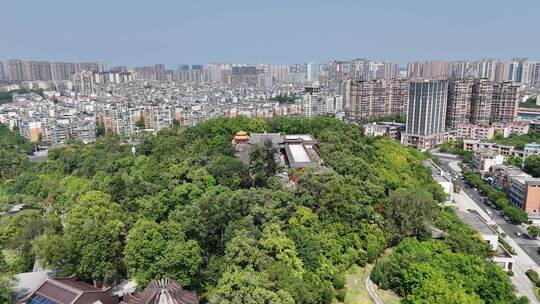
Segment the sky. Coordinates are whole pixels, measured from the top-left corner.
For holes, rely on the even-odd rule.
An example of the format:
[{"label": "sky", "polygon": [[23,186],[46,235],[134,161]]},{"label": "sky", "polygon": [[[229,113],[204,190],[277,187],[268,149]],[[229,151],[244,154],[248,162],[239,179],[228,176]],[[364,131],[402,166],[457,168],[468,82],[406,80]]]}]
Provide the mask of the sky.
[{"label": "sky", "polygon": [[411,61],[436,60],[529,57],[540,61],[540,0],[326,0],[175,0],[89,0],[0,0],[0,62],[13,58],[70,62],[103,61],[110,67],[116,65],[139,66],[161,63],[173,68],[178,64],[203,64],[215,62],[238,63],[288,63],[323,62],[329,59],[343,59],[362,58],[394,60],[403,65]]}]

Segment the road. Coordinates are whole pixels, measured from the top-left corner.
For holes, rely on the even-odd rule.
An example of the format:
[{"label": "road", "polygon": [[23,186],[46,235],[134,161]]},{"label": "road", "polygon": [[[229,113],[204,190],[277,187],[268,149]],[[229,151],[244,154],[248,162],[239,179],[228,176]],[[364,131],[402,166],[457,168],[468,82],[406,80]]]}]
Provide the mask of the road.
[{"label": "road", "polygon": [[[455,179],[457,183],[468,196],[480,207],[484,210],[489,210],[492,219],[504,232],[507,236],[513,239],[518,246],[538,265],[540,265],[540,256],[537,251],[538,247],[540,244],[538,240],[532,240],[526,237],[527,234],[526,225],[517,225],[506,222],[503,215],[497,210],[484,203],[484,197],[477,191],[469,186],[461,179]],[[441,163],[441,168],[447,172],[458,173],[459,172],[455,158],[447,158],[439,156]],[[522,236],[517,237],[516,233],[521,233]]]},{"label": "road", "polygon": [[376,293],[373,286],[373,282],[371,280],[369,275],[366,279],[365,284],[369,294],[372,299],[378,304],[384,304],[384,303],[379,297]]},{"label": "road", "polygon": [[[499,212],[484,203],[484,198],[475,190],[471,188],[459,178],[455,178],[456,183],[461,187],[461,191],[454,194],[454,201],[457,207],[463,211],[474,209],[486,220],[489,225],[497,225],[499,232],[508,235],[504,239],[517,253],[513,255],[514,263],[513,270],[514,274],[511,278],[512,283],[517,289],[517,294],[526,296],[532,304],[536,304],[540,303],[536,299],[533,285],[525,273],[528,269],[533,269],[540,273],[540,268],[539,264],[540,258],[536,250],[538,246],[538,241],[516,236],[515,232],[525,233],[524,226],[509,224]],[[449,158],[438,156],[441,161],[441,166],[442,170],[456,174],[462,172],[458,164],[459,160],[453,157]]]}]

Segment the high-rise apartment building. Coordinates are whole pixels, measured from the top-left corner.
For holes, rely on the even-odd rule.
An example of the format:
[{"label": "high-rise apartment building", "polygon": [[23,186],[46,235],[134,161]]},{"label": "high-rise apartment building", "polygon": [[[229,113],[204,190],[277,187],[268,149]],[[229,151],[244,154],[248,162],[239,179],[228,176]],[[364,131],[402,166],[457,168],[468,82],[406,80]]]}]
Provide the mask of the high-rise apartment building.
[{"label": "high-rise apartment building", "polygon": [[337,90],[341,85],[343,80],[347,78],[348,73],[349,69],[349,64],[345,62],[333,60],[327,63],[326,68],[326,83],[327,87],[331,90]]},{"label": "high-rise apartment building", "polygon": [[16,59],[8,60],[8,77],[10,81],[33,81],[37,80],[50,81],[56,81],[71,80],[72,75],[82,71],[103,72],[105,71],[105,67],[104,63],[62,63],[58,62],[52,63],[45,61],[25,61]]},{"label": "high-rise apartment building", "polygon": [[73,74],[72,78],[74,90],[79,93],[89,94],[94,93],[95,93],[95,82],[94,73],[90,71],[82,71],[77,73]]},{"label": "high-rise apartment building", "polygon": [[462,79],[460,80],[454,80],[449,82],[448,87],[448,95],[447,112],[446,127],[452,129],[456,129],[459,125],[464,124],[469,122],[471,103],[473,88],[473,79]]},{"label": "high-rise apartment building", "polygon": [[422,78],[422,63],[420,62],[414,62],[412,63],[408,63],[407,68],[407,77],[411,79],[420,78]]},{"label": "high-rise apartment building", "polygon": [[258,74],[258,79],[257,86],[261,89],[268,90],[272,88],[273,84],[273,80],[271,75],[265,74],[260,74],[259,76]]},{"label": "high-rise apartment building", "polygon": [[173,124],[175,117],[175,110],[172,106],[168,105],[160,105],[156,106],[149,106],[145,107],[143,114],[144,117],[145,127],[147,129],[158,131],[171,126]]},{"label": "high-rise apartment building", "polygon": [[519,90],[519,86],[511,82],[504,82],[500,83],[493,84],[493,90],[491,110],[491,119],[494,121],[506,123],[515,121],[517,116],[517,110],[519,105],[520,97]]},{"label": "high-rise apartment building", "polygon": [[535,86],[540,86],[540,62],[534,62],[528,61],[523,64],[522,79],[522,83],[526,85]]},{"label": "high-rise apartment building", "polygon": [[22,81],[23,79],[22,64],[22,60],[12,59],[8,61],[8,79],[11,81]]},{"label": "high-rise apartment building", "polygon": [[429,149],[437,146],[443,143],[444,138],[448,93],[448,80],[419,80],[409,82],[409,94],[407,110],[406,132],[402,137],[403,144],[415,147],[421,150]]},{"label": "high-rise apartment building", "polygon": [[453,62],[449,62],[449,78],[452,79],[461,79],[466,78],[468,67],[469,67],[469,63],[465,61],[451,61]]},{"label": "high-rise apartment building", "polygon": [[364,121],[370,118],[375,117],[391,116],[404,114],[408,96],[408,82],[405,80],[376,80],[366,81],[350,79],[344,82],[342,92],[346,110],[346,115],[350,120],[359,121]]},{"label": "high-rise apartment building", "polygon": [[182,65],[178,65],[176,72],[177,74],[176,79],[181,82],[186,82],[190,81],[190,66],[186,64]]},{"label": "high-rise apartment building", "polygon": [[356,59],[351,62],[351,70],[347,76],[354,79],[367,81],[377,79],[392,79],[396,78],[399,72],[399,67],[397,63],[390,61],[373,61],[366,59]]},{"label": "high-rise apartment building", "polygon": [[3,62],[0,62],[0,81],[5,79],[4,67]]},{"label": "high-rise apartment building", "polygon": [[306,67],[307,80],[308,82],[312,82],[319,81],[320,75],[320,65],[316,63],[308,63]]},{"label": "high-rise apartment building", "polygon": [[522,82],[523,74],[523,70],[525,62],[529,59],[525,58],[513,58],[509,66],[509,73],[508,80],[513,82],[520,83]]},{"label": "high-rise apartment building", "polygon": [[489,79],[495,82],[500,82],[507,81],[508,79],[510,65],[506,62],[497,61],[494,65],[494,69],[492,73],[492,77]]},{"label": "high-rise apartment building", "polygon": [[492,122],[509,123],[515,121],[520,98],[519,85],[509,82],[493,82],[487,79],[463,79],[461,80],[454,80],[449,82],[446,127],[450,129],[458,129],[460,125],[464,125],[470,123],[476,126],[489,126]]},{"label": "high-rise apartment building", "polygon": [[382,69],[381,76],[382,74],[382,79],[393,79],[397,77],[399,73],[399,66],[396,62],[388,61],[383,61],[382,64]]},{"label": "high-rise apartment building", "polygon": [[409,63],[407,68],[408,72],[408,77],[412,79],[418,78],[427,79],[444,79],[450,77],[450,66],[448,62],[444,61],[431,61],[427,62],[417,62]]},{"label": "high-rise apartment building", "polygon": [[487,79],[475,79],[473,85],[472,89],[471,110],[470,122],[474,124],[485,125],[489,124],[491,116],[492,101],[493,91],[493,83]]},{"label": "high-rise apartment building", "polygon": [[146,80],[165,81],[165,68],[163,64],[157,64],[153,66],[138,67],[134,68],[134,78],[140,80]]}]

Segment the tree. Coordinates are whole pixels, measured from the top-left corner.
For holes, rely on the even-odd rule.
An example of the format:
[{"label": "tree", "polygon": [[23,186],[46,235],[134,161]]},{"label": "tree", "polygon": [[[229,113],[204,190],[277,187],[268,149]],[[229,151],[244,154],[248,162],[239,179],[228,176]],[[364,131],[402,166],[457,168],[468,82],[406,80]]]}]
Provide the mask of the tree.
[{"label": "tree", "polygon": [[290,267],[294,274],[300,277],[303,271],[303,263],[298,257],[294,242],[286,236],[279,226],[278,224],[271,224],[265,228],[261,241],[262,246],[270,256]]},{"label": "tree", "polygon": [[540,177],[540,155],[530,155],[525,159],[524,164],[524,171],[530,174],[534,177]]},{"label": "tree", "polygon": [[128,239],[124,252],[126,265],[140,285],[144,286],[149,283],[152,279],[165,278],[171,278],[176,280],[184,286],[190,286],[199,270],[199,268],[203,262],[199,245],[194,240],[186,240],[182,229],[177,224],[166,222],[159,224],[150,220],[140,219],[129,232]]},{"label": "tree", "polygon": [[412,236],[422,239],[426,239],[430,234],[430,224],[434,221],[436,213],[436,204],[430,195],[418,187],[413,189],[399,189],[391,192],[387,202],[384,207],[385,220],[385,229],[389,238],[393,244],[397,244],[403,239],[407,237]]},{"label": "tree", "polygon": [[443,278],[437,276],[436,278],[428,280],[418,288],[414,290],[413,294],[409,295],[403,299],[402,303],[409,304],[483,304],[484,302],[475,294],[471,295],[461,286],[456,286],[450,283]]},{"label": "tree", "polygon": [[247,230],[241,230],[226,246],[224,259],[225,259],[227,265],[240,267],[244,268],[249,267],[256,270],[262,269],[265,264],[269,261],[269,257],[260,249],[257,241],[253,238],[249,236]]},{"label": "tree", "polygon": [[212,295],[209,303],[230,304],[240,303],[251,304],[291,304],[295,303],[293,299],[289,293],[280,289],[276,289],[273,283],[269,281],[265,274],[256,272],[251,269],[243,269],[235,268],[224,273]]},{"label": "tree", "polygon": [[1,274],[0,275],[0,303],[12,303],[13,288],[14,288],[16,283],[16,279],[12,276],[8,274],[4,273],[3,273]]},{"label": "tree", "polygon": [[403,297],[403,303],[420,303],[424,304],[433,303],[479,303],[510,303],[515,304],[522,303],[523,299],[519,298],[515,295],[515,288],[511,283],[506,273],[497,265],[492,262],[487,261],[482,257],[455,252],[442,242],[436,240],[420,241],[413,238],[409,238],[402,241],[387,258],[378,261],[374,267],[371,276],[372,280],[383,288],[391,288]]},{"label": "tree", "polygon": [[155,262],[156,258],[160,256],[166,245],[166,241],[161,233],[159,225],[152,221],[141,219],[135,223],[133,227],[128,234],[128,240],[124,249],[125,263],[135,279],[143,284],[146,284],[152,280],[154,274],[150,272]]},{"label": "tree", "polygon": [[251,184],[248,168],[241,161],[234,157],[230,156],[217,156],[209,163],[208,168],[209,172],[215,177],[216,181],[220,184],[228,187],[232,189],[245,188],[249,187]]},{"label": "tree", "polygon": [[[63,237],[54,236],[50,234],[46,234],[37,241],[35,249],[38,254],[44,257],[43,262],[50,265],[61,263],[60,267],[70,271],[74,270],[81,279],[93,280],[95,285],[113,283],[119,276],[123,269],[122,256],[122,240],[125,234],[125,227],[122,213],[118,204],[112,202],[110,196],[102,192],[96,191],[90,191],[80,197],[77,204],[70,210]],[[59,246],[58,251],[54,253],[55,245]]]},{"label": "tree", "polygon": [[512,222],[520,224],[525,223],[529,220],[528,219],[527,213],[522,210],[510,205],[506,205],[503,209],[504,214],[508,216]]},{"label": "tree", "polygon": [[277,151],[273,146],[271,140],[266,140],[263,146],[258,145],[254,145],[251,150],[250,155],[250,166],[253,178],[253,185],[258,187],[262,187],[266,186],[267,180],[269,177],[274,176],[277,172],[278,168],[278,164],[275,158]]},{"label": "tree", "polygon": [[527,229],[529,236],[533,238],[537,238],[540,234],[540,228],[537,227],[539,226],[532,225],[527,228]]},{"label": "tree", "polygon": [[511,166],[521,167],[523,162],[523,158],[519,156],[509,156],[507,159],[508,164],[513,165]]},{"label": "tree", "polygon": [[145,119],[143,117],[139,118],[135,123],[135,126],[139,128],[140,129],[144,129],[145,127]]},{"label": "tree", "polygon": [[99,137],[97,138],[104,136],[106,132],[105,127],[103,124],[99,123],[97,124],[96,125],[96,137]]}]

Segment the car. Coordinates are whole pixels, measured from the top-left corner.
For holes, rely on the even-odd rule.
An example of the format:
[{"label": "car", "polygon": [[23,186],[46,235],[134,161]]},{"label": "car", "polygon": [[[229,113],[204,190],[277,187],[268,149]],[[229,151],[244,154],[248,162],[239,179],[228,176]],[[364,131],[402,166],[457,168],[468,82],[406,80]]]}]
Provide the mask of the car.
[{"label": "car", "polygon": [[522,233],[518,231],[516,231],[515,234],[516,236],[521,237],[522,235]]}]

